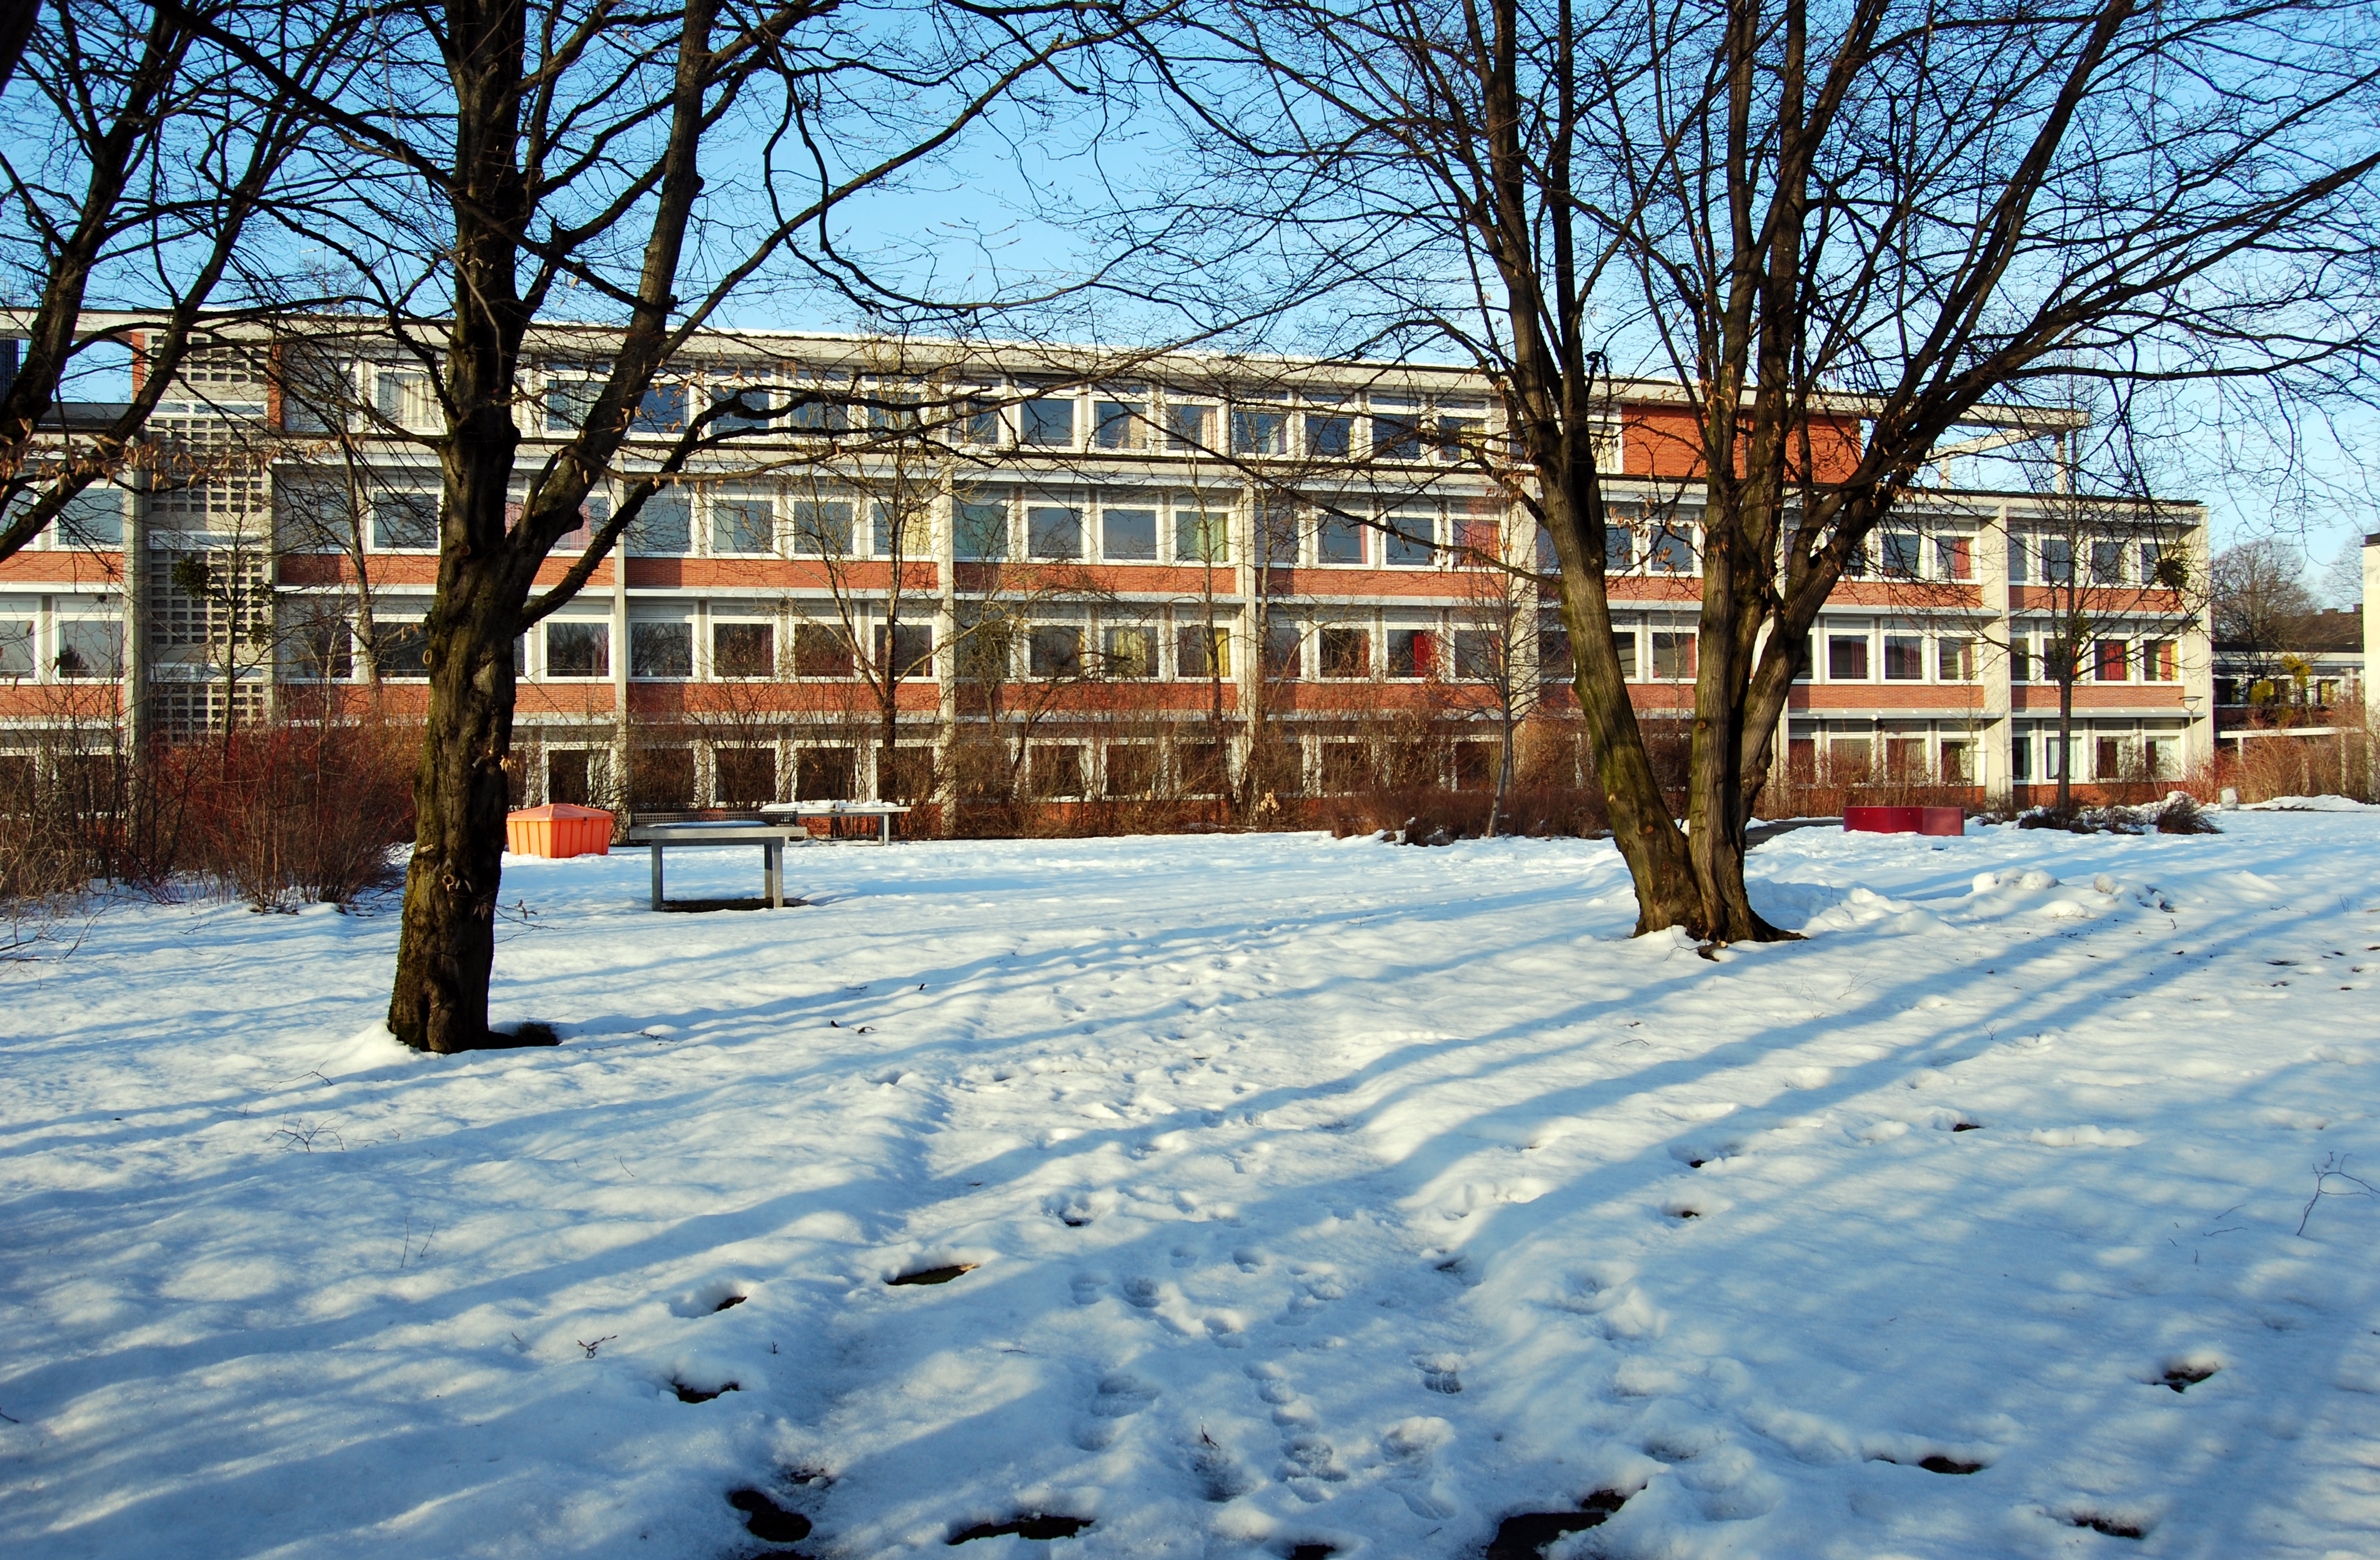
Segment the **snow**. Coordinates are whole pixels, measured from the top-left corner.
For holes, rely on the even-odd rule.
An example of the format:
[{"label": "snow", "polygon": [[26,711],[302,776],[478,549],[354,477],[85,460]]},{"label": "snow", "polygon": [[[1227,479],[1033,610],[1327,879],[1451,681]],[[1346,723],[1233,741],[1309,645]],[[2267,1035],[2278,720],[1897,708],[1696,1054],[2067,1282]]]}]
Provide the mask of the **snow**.
[{"label": "snow", "polygon": [[[1951,840],[1797,830],[1755,852],[1755,901],[1809,940],[1702,956],[1682,937],[1628,937],[1633,898],[1608,843],[1511,840],[1422,850],[1296,836],[811,848],[787,859],[800,910],[653,916],[642,855],[507,864],[496,1018],[556,1022],[560,1047],[424,1058],[379,1029],[396,917],[198,905],[111,908],[69,959],[9,968],[0,1078],[0,1502],[12,1555],[719,1556],[766,1552],[726,1496],[751,1486],[815,1522],[810,1556],[923,1556],[970,1527],[1047,1514],[1091,1519],[1075,1539],[978,1538],[971,1557],[1475,1555],[1505,1517],[1627,1493],[1616,1515],[1551,1548],[1560,1556],[2354,1555],[2380,1552],[2380,1200],[2320,1169],[2373,1169],[2380,816],[2235,812],[2219,838],[1986,829]],[[674,893],[750,894],[758,851],[673,860]]]}]

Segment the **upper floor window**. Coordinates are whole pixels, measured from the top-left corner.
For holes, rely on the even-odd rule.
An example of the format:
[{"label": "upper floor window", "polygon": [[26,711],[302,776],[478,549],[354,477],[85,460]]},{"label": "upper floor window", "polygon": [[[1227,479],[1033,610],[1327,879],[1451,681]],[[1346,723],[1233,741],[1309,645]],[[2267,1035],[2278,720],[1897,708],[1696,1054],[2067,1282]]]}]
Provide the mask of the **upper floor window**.
[{"label": "upper floor window", "polygon": [[1153,562],[1157,557],[1157,510],[1146,508],[1103,508],[1101,518],[1101,558],[1112,562]]},{"label": "upper floor window", "polygon": [[1310,455],[1321,458],[1345,458],[1353,453],[1354,436],[1354,418],[1344,414],[1308,414],[1305,417],[1306,449]]},{"label": "upper floor window", "polygon": [[1083,555],[1084,531],[1082,509],[1066,505],[1037,505],[1028,507],[1026,514],[1029,552],[1033,558],[1048,560],[1075,560]]},{"label": "upper floor window", "polygon": [[630,432],[650,435],[675,434],[683,431],[686,424],[687,397],[686,384],[674,382],[649,384],[630,422]]},{"label": "upper floor window", "polygon": [[2042,571],[2045,582],[2053,585],[2071,585],[2074,581],[2074,562],[2072,542],[2068,538],[2053,537],[2042,538],[2041,547]]},{"label": "upper floor window", "polygon": [[2125,546],[2119,540],[2094,540],[2090,549],[2091,584],[2105,586],[2123,584]]},{"label": "upper floor window", "polygon": [[1936,573],[1938,578],[1947,581],[1965,581],[1973,578],[1973,553],[1971,538],[1964,537],[1936,537],[1935,541]]},{"label": "upper floor window", "polygon": [[1387,530],[1384,536],[1383,562],[1394,566],[1425,566],[1434,561],[1436,517],[1427,514],[1399,514],[1387,516]]},{"label": "upper floor window", "polygon": [[711,500],[711,550],[714,554],[766,555],[773,550],[774,503],[771,498],[758,494],[721,494]]},{"label": "upper floor window", "polygon": [[1366,561],[1365,528],[1359,522],[1344,515],[1326,514],[1320,518],[1316,536],[1316,562],[1329,564],[1361,564]]},{"label": "upper floor window", "polygon": [[1223,564],[1229,562],[1229,516],[1226,513],[1192,506],[1175,508],[1175,562],[1187,564]]},{"label": "upper floor window", "polygon": [[1286,412],[1268,408],[1241,406],[1232,412],[1232,448],[1234,454],[1280,455],[1288,453],[1289,416]]},{"label": "upper floor window", "polygon": [[1914,532],[1887,532],[1882,538],[1882,568],[1887,577],[1902,580],[1915,580],[1921,573],[1920,538]]},{"label": "upper floor window", "polygon": [[1177,453],[1211,453],[1214,448],[1214,407],[1173,403],[1166,407],[1167,448]]},{"label": "upper floor window", "polygon": [[401,493],[382,495],[373,501],[371,512],[372,547],[377,550],[435,550],[439,544],[439,497],[430,494]]},{"label": "upper floor window", "polygon": [[953,502],[954,550],[960,558],[994,562],[1008,556],[1008,506],[1004,498],[996,494],[961,494]]},{"label": "upper floor window", "polygon": [[552,678],[601,678],[610,675],[608,623],[552,621],[546,625],[546,674]]},{"label": "upper floor window", "polygon": [[1357,628],[1332,627],[1322,629],[1319,635],[1319,669],[1321,677],[1332,679],[1358,679],[1370,676],[1369,636],[1366,631]]},{"label": "upper floor window", "polygon": [[1866,681],[1869,677],[1870,640],[1865,634],[1855,635],[1833,635],[1828,638],[1828,678],[1831,681]]},{"label": "upper floor window", "polygon": [[855,540],[853,503],[842,501],[795,501],[790,505],[793,549],[795,556],[841,558],[849,556]]},{"label": "upper floor window", "polygon": [[1646,563],[1656,573],[1692,574],[1695,567],[1693,544],[1688,536],[1680,531],[1665,527],[1652,538]]},{"label": "upper floor window", "polygon": [[2130,657],[2128,641],[2119,638],[2102,638],[2095,641],[2093,647],[2093,673],[2095,682],[2123,682],[2128,680]]},{"label": "upper floor window", "polygon": [[1093,442],[1098,449],[1126,450],[1142,447],[1147,421],[1148,405],[1139,401],[1098,400],[1093,405]]},{"label": "upper floor window", "polygon": [[1075,404],[1072,396],[1038,396],[1021,403],[1020,441],[1026,445],[1037,447],[1073,448]]},{"label": "upper floor window", "polygon": [[625,533],[629,552],[642,556],[684,556],[693,551],[691,505],[685,489],[671,487],[653,491],[627,526]]},{"label": "upper floor window", "polygon": [[1372,447],[1376,458],[1415,462],[1422,458],[1425,418],[1417,403],[1402,397],[1374,397],[1372,415]]},{"label": "upper floor window", "polygon": [[1923,636],[1888,634],[1884,639],[1884,676],[1887,681],[1923,681],[1925,676]]}]

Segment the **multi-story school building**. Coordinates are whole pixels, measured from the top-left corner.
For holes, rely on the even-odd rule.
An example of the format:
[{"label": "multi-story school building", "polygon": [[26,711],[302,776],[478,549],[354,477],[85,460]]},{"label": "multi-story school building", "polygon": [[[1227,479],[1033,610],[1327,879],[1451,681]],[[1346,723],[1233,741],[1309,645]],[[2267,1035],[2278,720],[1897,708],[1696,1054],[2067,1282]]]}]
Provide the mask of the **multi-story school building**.
[{"label": "multi-story school building", "polygon": [[[1012,780],[1037,796],[1197,793],[1262,751],[1269,789],[1315,795],[1361,783],[1384,730],[1420,722],[1477,736],[1507,707],[1558,753],[1574,700],[1552,594],[1531,576],[1538,545],[1507,499],[1495,402],[1477,375],[1445,367],[1172,356],[1120,365],[1083,352],[792,333],[719,333],[688,347],[637,415],[617,476],[653,470],[703,410],[727,399],[728,445],[694,455],[577,596],[526,635],[517,651],[522,795],[686,804],[918,791],[967,743],[1006,756]],[[215,345],[194,354],[152,420],[147,458],[78,501],[64,525],[0,567],[0,746],[25,755],[209,730],[295,707],[421,707],[419,623],[435,580],[438,399],[429,367],[382,341]],[[1841,780],[1891,773],[2022,798],[2070,764],[2079,782],[2178,776],[2212,755],[2211,662],[2204,609],[2168,560],[2204,557],[2204,512],[2190,504],[2090,501],[2046,492],[1921,489],[1826,608],[1784,732],[1790,763]],[[1689,416],[1661,383],[1612,383],[1605,440],[1616,630],[1642,712],[1683,712],[1694,672],[1700,503]],[[541,333],[519,419],[522,485],[590,404],[600,334]],[[2091,623],[2070,752],[2060,755],[2045,651],[2080,611]],[[1814,425],[1819,473],[1857,447],[1858,405],[1846,400]],[[1981,420],[1968,449],[2008,443],[2052,424],[2016,411]],[[1444,744],[1444,782],[1481,783],[1488,744]],[[62,441],[112,409],[68,405],[55,415]],[[625,490],[618,482],[589,503],[596,523]],[[549,584],[576,554],[568,540],[545,569]]]}]

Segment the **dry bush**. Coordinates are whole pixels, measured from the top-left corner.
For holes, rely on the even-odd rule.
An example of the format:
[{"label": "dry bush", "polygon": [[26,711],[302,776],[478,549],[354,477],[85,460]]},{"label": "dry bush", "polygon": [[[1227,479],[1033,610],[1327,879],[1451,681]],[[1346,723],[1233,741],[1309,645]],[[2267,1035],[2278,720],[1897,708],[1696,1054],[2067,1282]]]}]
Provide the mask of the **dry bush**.
[{"label": "dry bush", "polygon": [[2255,735],[2241,744],[2220,742],[2213,784],[2238,789],[2242,801],[2255,802],[2288,795],[2338,795],[2364,802],[2378,801],[2372,765],[2375,736],[2368,716],[2363,723],[2338,727],[2327,735]]},{"label": "dry bush", "polygon": [[143,768],[142,784],[179,801],[188,869],[213,878],[218,891],[262,910],[286,910],[300,902],[352,903],[368,893],[395,886],[402,875],[393,850],[413,832],[412,782],[419,732],[373,720],[325,721],[261,725],[152,752]]}]

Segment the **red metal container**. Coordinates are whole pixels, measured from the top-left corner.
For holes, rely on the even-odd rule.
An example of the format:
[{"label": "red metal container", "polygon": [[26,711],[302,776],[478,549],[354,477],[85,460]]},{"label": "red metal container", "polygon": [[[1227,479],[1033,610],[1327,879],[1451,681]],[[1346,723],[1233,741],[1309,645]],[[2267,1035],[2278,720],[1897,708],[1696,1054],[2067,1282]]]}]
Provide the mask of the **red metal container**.
[{"label": "red metal container", "polygon": [[1846,831],[1885,832],[1910,832],[1923,835],[1957,837],[1963,834],[1964,815],[1959,807],[1869,805],[1846,807],[1843,825]]},{"label": "red metal container", "polygon": [[601,809],[567,804],[551,804],[543,806],[510,812],[506,821],[508,849],[515,853],[550,858],[564,858],[586,854],[607,854],[614,821],[612,814]]},{"label": "red metal container", "polygon": [[1918,832],[1926,836],[1962,837],[1964,829],[1964,815],[1962,809],[1953,806],[1927,806],[1921,809],[1922,818]]}]

